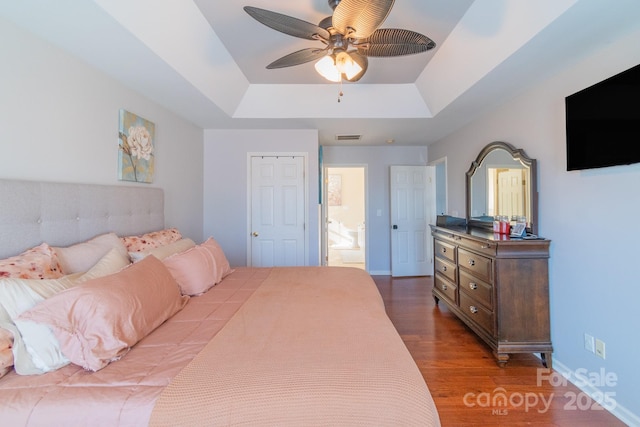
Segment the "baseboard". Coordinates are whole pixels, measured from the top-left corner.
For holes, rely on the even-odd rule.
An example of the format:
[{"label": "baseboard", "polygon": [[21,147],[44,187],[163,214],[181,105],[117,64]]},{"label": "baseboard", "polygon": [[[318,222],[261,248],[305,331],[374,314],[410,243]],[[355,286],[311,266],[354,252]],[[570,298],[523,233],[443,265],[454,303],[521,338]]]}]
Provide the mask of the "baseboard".
[{"label": "baseboard", "polygon": [[[595,401],[597,400],[596,396],[601,396],[602,391],[577,376],[576,372],[554,358],[553,361],[553,366],[554,370],[563,375],[566,379],[577,387]],[[625,407],[616,402],[615,407],[608,411],[630,427],[640,427],[640,416],[635,414]]]},{"label": "baseboard", "polygon": [[391,275],[391,271],[369,271],[369,274],[373,276],[376,275],[387,276]]}]

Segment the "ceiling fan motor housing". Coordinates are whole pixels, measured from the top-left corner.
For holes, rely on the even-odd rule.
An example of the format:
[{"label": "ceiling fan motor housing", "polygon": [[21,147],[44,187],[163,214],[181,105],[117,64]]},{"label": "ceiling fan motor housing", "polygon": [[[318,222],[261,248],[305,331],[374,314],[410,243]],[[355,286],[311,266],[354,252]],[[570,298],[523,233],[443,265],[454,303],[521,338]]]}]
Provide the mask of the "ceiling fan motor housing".
[{"label": "ceiling fan motor housing", "polygon": [[328,0],[328,3],[332,10],[336,10],[335,9],[340,2],[342,0]]}]

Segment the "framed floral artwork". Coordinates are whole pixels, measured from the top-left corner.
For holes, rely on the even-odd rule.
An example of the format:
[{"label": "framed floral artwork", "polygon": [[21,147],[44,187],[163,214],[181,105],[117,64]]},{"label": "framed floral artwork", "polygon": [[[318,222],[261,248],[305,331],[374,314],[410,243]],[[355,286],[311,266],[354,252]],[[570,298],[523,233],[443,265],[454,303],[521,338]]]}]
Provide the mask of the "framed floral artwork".
[{"label": "framed floral artwork", "polygon": [[154,148],[155,124],[145,119],[123,109],[119,109],[119,138],[118,161],[118,176],[119,180],[149,183],[153,182],[154,168]]}]

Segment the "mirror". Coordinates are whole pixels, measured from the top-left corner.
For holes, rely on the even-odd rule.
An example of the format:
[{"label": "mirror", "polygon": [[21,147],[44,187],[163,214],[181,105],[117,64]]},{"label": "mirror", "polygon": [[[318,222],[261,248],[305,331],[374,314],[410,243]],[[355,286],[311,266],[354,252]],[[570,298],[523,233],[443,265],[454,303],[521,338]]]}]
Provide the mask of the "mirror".
[{"label": "mirror", "polygon": [[499,215],[507,215],[510,219],[516,216],[526,216],[527,232],[537,235],[537,175],[536,160],[528,157],[524,151],[504,142],[493,142],[484,147],[466,174],[466,216],[469,226],[491,228],[494,216]]}]

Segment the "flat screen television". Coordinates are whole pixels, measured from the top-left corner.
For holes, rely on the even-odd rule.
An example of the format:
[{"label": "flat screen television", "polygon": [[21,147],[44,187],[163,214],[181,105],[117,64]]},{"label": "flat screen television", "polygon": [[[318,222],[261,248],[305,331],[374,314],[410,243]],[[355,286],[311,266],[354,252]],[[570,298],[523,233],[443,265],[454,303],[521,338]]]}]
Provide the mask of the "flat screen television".
[{"label": "flat screen television", "polygon": [[565,98],[566,120],[567,170],[579,170],[631,164],[640,162],[640,65],[638,65],[582,90]]}]

